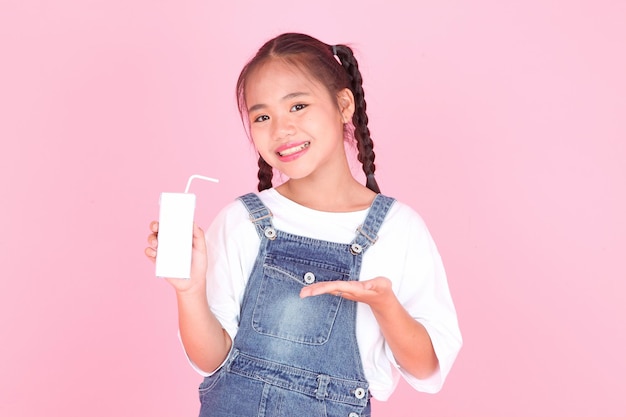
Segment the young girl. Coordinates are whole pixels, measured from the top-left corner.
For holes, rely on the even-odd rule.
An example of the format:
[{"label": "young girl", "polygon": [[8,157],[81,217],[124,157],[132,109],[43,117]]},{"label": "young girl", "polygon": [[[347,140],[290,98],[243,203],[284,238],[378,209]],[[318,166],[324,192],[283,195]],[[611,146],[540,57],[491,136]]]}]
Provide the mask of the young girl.
[{"label": "young girl", "polygon": [[[370,416],[370,397],[386,401],[402,376],[417,390],[437,393],[449,371],[462,342],[441,259],[422,219],[409,207],[381,194],[376,182],[373,145],[369,130],[361,76],[352,50],[346,45],[328,45],[306,35],[287,33],[268,41],[244,68],[236,85],[239,108],[259,156],[259,193],[245,194],[222,210],[205,235],[200,228],[194,226],[191,280],[168,279],[177,291],[180,336],[190,362],[205,379],[200,386],[201,416],[228,417],[279,416],[316,416],[343,417]],[[367,182],[365,187],[352,176],[343,141],[355,140]],[[146,255],[156,257],[158,224],[153,221]],[[273,170],[279,171],[288,180],[273,189]]]}]

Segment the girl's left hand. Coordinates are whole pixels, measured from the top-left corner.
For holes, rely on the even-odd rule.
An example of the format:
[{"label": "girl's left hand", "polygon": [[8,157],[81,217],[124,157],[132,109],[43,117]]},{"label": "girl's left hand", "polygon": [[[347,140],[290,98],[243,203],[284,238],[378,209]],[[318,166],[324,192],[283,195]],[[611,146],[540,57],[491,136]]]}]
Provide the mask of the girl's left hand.
[{"label": "girl's left hand", "polygon": [[300,297],[302,298],[324,294],[329,294],[342,297],[351,300],[368,304],[374,309],[383,308],[391,301],[395,298],[391,285],[391,281],[385,277],[377,277],[372,279],[364,281],[336,281],[320,282],[309,285],[303,288],[300,293]]}]

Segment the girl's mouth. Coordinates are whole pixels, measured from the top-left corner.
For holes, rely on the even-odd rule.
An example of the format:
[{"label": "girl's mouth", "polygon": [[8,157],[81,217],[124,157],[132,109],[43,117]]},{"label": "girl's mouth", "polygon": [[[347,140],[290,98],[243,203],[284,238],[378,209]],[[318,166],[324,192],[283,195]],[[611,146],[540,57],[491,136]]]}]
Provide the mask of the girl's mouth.
[{"label": "girl's mouth", "polygon": [[282,157],[285,157],[302,151],[310,146],[310,142],[308,141],[295,146],[279,151],[277,151],[277,154]]}]

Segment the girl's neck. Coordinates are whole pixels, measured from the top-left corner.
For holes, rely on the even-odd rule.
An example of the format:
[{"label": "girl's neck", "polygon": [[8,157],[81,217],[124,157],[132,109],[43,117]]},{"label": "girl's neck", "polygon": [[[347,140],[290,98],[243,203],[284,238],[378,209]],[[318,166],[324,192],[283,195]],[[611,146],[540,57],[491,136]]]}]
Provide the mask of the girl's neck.
[{"label": "girl's neck", "polygon": [[301,205],[318,211],[335,212],[351,212],[365,209],[370,206],[376,194],[357,181],[351,175],[342,179],[338,179],[323,182],[314,180],[310,178],[296,179],[298,180],[291,179],[275,188],[281,195]]}]

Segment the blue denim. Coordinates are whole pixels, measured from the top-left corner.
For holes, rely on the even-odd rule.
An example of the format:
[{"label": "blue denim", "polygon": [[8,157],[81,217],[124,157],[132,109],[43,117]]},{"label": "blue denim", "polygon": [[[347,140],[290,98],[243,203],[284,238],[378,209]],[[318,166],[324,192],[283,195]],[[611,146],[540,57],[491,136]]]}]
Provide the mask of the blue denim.
[{"label": "blue denim", "polygon": [[369,417],[371,413],[369,386],[364,374],[356,338],[356,302],[328,294],[300,299],[299,294],[303,287],[315,282],[341,280],[346,281],[359,279],[363,253],[377,240],[377,232],[394,200],[379,194],[375,199],[362,226],[358,228],[351,244],[340,244],[289,234],[275,229],[272,224],[272,214],[255,194],[250,193],[240,198],[247,209],[261,239],[259,252],[244,294],[238,332],[233,342],[233,351],[223,367],[214,374],[205,378],[200,387],[201,417],[291,417],[296,416],[319,417]]}]

